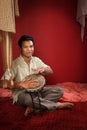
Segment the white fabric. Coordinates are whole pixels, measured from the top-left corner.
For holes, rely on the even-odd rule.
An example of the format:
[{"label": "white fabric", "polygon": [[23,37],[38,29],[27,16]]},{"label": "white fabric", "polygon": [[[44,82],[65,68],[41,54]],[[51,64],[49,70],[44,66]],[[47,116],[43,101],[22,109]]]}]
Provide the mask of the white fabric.
[{"label": "white fabric", "polygon": [[41,61],[43,60],[41,60],[37,57],[33,57],[32,55],[29,66],[24,60],[22,56],[21,56],[15,60],[13,66],[13,78],[16,78],[14,80],[18,82],[23,81],[21,80],[25,79],[25,77],[31,74],[35,74],[35,72],[31,69],[35,69],[43,67],[47,67],[47,65],[46,64]]},{"label": "white fabric", "polygon": [[83,42],[84,38],[84,34],[85,24],[85,20],[87,13],[87,0],[78,0],[77,7],[77,20],[81,25],[81,39]]}]

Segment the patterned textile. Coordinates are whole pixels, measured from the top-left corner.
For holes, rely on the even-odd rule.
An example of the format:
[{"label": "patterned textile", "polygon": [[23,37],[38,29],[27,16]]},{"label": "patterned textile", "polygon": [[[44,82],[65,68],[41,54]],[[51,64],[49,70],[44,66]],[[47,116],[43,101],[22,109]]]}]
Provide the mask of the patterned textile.
[{"label": "patterned textile", "polygon": [[86,102],[87,100],[87,83],[82,83],[68,82],[64,82],[66,83],[62,83],[56,84],[59,86],[63,89],[64,93],[63,97],[60,99],[63,101],[77,102]]},{"label": "patterned textile", "polygon": [[[87,83],[81,83],[69,82],[66,82],[62,83],[58,83],[56,86],[61,87],[63,89],[64,93],[63,97],[59,100],[63,101],[78,102],[87,102]],[[12,95],[11,90],[0,88],[0,97],[11,97]],[[53,86],[55,85],[47,85],[47,87],[52,86]]]},{"label": "patterned textile", "polygon": [[0,30],[5,31],[11,32],[15,32],[15,16],[19,16],[19,15],[18,0],[0,0]]}]

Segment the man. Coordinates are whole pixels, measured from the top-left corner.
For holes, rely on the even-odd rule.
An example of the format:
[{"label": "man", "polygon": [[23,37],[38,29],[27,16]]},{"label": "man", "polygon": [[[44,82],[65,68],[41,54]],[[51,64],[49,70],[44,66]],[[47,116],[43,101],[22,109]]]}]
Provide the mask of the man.
[{"label": "man", "polygon": [[[44,109],[48,110],[52,110],[64,108],[72,108],[73,104],[74,103],[62,103],[57,101],[62,97],[63,93],[61,89],[58,87],[48,87],[44,86],[44,88],[39,91],[39,101],[38,98],[38,94],[32,93],[32,97],[31,94],[31,93],[27,91],[27,89],[34,88],[36,88],[37,87],[39,83],[37,79],[32,80],[30,77],[28,80],[24,80],[26,76],[33,74],[36,74],[45,75],[43,76],[54,73],[53,72],[50,66],[46,65],[42,60],[37,57],[33,56],[34,50],[34,39],[30,36],[24,35],[19,39],[18,44],[20,48],[21,55],[15,60],[14,59],[13,65],[12,74],[14,82],[14,85],[12,86],[7,86],[12,89],[13,101],[15,103],[17,103],[22,106],[26,106],[27,108],[25,112],[25,116],[27,116],[34,108],[34,107],[39,110],[40,108],[40,104],[43,111]],[[9,80],[9,76],[7,72],[6,77],[6,79]]]}]

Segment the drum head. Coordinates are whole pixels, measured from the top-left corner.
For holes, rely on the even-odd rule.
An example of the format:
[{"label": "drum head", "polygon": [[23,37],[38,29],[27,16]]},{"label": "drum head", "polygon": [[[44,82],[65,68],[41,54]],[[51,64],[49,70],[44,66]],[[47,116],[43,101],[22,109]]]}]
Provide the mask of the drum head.
[{"label": "drum head", "polygon": [[28,76],[23,80],[26,80],[30,78],[33,80],[38,80],[39,84],[36,88],[33,88],[25,89],[30,92],[35,92],[41,90],[44,86],[46,82],[44,76],[43,76],[39,74],[33,74]]}]

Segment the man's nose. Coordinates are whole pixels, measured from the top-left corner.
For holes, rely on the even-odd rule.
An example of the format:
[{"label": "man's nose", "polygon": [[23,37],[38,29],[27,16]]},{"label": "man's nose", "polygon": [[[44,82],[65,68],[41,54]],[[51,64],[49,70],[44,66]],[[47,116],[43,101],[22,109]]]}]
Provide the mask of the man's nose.
[{"label": "man's nose", "polygon": [[31,50],[30,46],[29,48],[28,46],[28,50]]}]

